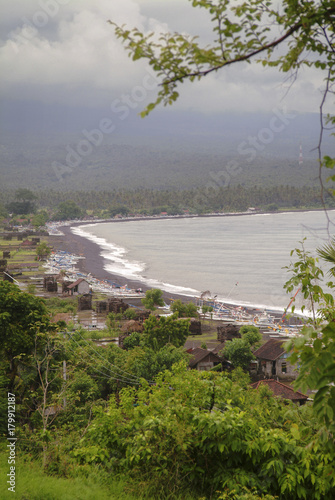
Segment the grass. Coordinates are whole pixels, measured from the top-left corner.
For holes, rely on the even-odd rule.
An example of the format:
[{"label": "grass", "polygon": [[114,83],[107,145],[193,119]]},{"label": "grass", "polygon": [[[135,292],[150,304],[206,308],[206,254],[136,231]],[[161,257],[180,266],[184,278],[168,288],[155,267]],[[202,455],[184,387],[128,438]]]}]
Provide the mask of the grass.
[{"label": "grass", "polygon": [[98,500],[137,500],[140,498],[125,492],[126,485],[125,481],[111,479],[107,484],[102,484],[101,477],[94,475],[87,477],[68,478],[70,479],[49,476],[43,472],[37,463],[26,463],[19,457],[17,457],[15,475],[15,493],[8,491],[9,484],[6,483],[9,470],[9,466],[7,462],[8,453],[5,451],[1,453],[0,465],[1,483],[0,496],[2,500],[16,499],[21,500]]}]

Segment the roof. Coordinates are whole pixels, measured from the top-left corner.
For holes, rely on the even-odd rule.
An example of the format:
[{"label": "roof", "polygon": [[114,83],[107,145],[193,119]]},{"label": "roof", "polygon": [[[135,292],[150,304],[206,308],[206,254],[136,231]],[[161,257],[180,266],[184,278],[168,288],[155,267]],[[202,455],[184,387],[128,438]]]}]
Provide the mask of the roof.
[{"label": "roof", "polygon": [[267,379],[251,384],[252,389],[257,389],[261,386],[265,386],[269,387],[274,394],[276,396],[295,401],[297,400],[302,401],[306,401],[308,398],[308,396],[298,391],[296,391],[291,387],[273,379]]},{"label": "roof", "polygon": [[72,283],[66,287],[68,288],[66,289],[71,289],[75,287],[81,283],[81,282],[85,281],[87,281],[82,278],[81,278],[79,279],[73,283]]},{"label": "roof", "polygon": [[221,343],[214,348],[212,352],[219,355],[220,351],[222,351],[225,347],[226,343],[224,342]]},{"label": "roof", "polygon": [[280,356],[286,352],[283,346],[283,340],[270,339],[253,353],[256,358],[268,360],[273,361],[277,360]]},{"label": "roof", "polygon": [[190,349],[186,352],[189,352],[192,356],[190,360],[189,365],[191,367],[195,367],[199,362],[203,360],[208,356],[212,356],[216,362],[221,362],[221,358],[220,358],[215,354],[211,351],[204,349],[197,347],[199,348]]}]

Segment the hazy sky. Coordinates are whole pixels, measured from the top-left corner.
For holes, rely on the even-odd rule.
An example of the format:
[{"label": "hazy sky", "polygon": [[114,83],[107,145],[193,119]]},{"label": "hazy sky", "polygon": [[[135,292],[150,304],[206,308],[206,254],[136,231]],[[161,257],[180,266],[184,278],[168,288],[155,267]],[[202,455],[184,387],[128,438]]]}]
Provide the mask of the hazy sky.
[{"label": "hazy sky", "polygon": [[[188,0],[0,0],[0,26],[1,30],[0,51],[1,80],[0,93],[1,99],[7,101],[41,101],[45,103],[99,107],[109,106],[114,100],[130,95],[137,99],[138,107],[143,108],[145,103],[154,100],[157,83],[148,71],[145,61],[133,62],[127,55],[120,41],[114,36],[112,27],[107,23],[108,19],[147,31],[177,30],[200,35],[205,42],[210,40],[211,34],[209,19],[203,9],[193,8]],[[207,113],[223,113],[227,111],[259,111],[268,112],[280,104],[301,112],[317,112],[319,107],[322,84],[322,76],[314,70],[304,70],[286,97],[285,76],[274,69],[265,69],[259,64],[243,64],[228,68],[197,83],[182,85],[180,100],[175,104],[176,110],[194,110]]]}]

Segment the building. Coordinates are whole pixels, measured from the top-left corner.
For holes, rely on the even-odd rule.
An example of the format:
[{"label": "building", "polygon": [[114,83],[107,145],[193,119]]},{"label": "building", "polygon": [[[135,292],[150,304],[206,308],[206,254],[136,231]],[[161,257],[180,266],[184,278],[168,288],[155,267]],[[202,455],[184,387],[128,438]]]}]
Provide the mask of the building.
[{"label": "building", "polygon": [[283,346],[284,340],[270,339],[253,353],[257,360],[257,368],[258,374],[261,374],[270,379],[276,377],[279,379],[295,379],[297,376],[297,366],[289,363],[287,359],[289,355]]},{"label": "building", "polygon": [[211,369],[215,366],[221,363],[222,359],[218,355],[213,353],[213,352],[206,349],[198,348],[186,350],[192,356],[189,363],[189,367],[192,369],[196,369],[200,371],[207,371]]},{"label": "building", "polygon": [[301,405],[305,403],[309,399],[308,396],[298,391],[294,391],[293,388],[278,381],[271,379],[267,379],[269,380],[264,380],[251,384],[252,389],[258,389],[265,386],[269,388],[273,393],[275,397],[279,397],[285,399],[290,400]]},{"label": "building", "polygon": [[63,293],[67,293],[69,295],[85,294],[90,293],[90,285],[85,279],[81,278],[76,281],[72,283],[63,283]]}]

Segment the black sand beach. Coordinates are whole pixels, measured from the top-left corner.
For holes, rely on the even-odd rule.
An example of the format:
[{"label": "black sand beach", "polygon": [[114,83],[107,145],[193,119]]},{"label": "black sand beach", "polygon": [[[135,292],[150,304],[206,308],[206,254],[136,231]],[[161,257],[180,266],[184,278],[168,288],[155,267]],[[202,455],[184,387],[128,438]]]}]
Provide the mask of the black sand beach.
[{"label": "black sand beach", "polygon": [[[55,250],[60,250],[69,252],[69,253],[86,257],[79,260],[77,266],[81,272],[88,274],[89,273],[96,278],[102,280],[110,280],[122,286],[126,285],[131,289],[136,289],[140,288],[144,291],[150,288],[142,282],[130,280],[120,275],[110,273],[104,269],[105,259],[100,255],[101,249],[99,245],[88,239],[72,233],[70,226],[63,226],[59,229],[65,234],[58,236],[49,236],[50,242],[53,246]],[[171,293],[163,291],[163,297],[168,304],[171,299],[179,299],[185,302],[193,301],[191,297]],[[87,222],[73,224],[73,226],[83,225]]]},{"label": "black sand beach", "polygon": [[[101,249],[98,244],[88,239],[73,233],[70,228],[91,223],[88,221],[74,222],[71,226],[63,226],[59,229],[65,234],[58,236],[49,236],[50,240],[55,250],[62,250],[77,255],[86,257],[79,260],[77,266],[81,272],[88,274],[89,273],[96,278],[102,280],[110,280],[121,286],[126,285],[130,288],[135,290],[140,288],[144,291],[150,289],[146,284],[140,281],[130,280],[120,275],[110,273],[104,269],[105,260],[101,255]],[[171,300],[179,299],[183,302],[195,302],[197,298],[194,298],[169,292],[163,291],[163,296],[166,303],[170,304]],[[242,306],[245,310],[252,314],[259,313],[259,309]],[[106,221],[106,222],[121,223],[127,222],[123,220]],[[277,318],[281,317],[282,313],[278,312],[274,314]],[[233,307],[238,307],[235,303]]]}]

